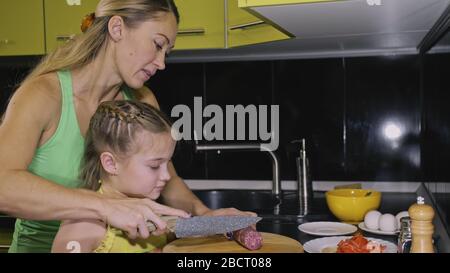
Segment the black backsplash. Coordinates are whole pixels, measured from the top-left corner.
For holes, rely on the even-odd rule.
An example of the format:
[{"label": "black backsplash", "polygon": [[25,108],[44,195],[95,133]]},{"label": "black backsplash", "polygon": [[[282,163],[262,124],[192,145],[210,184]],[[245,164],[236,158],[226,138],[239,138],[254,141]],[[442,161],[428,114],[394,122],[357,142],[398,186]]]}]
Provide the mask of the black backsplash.
[{"label": "black backsplash", "polygon": [[[345,160],[347,177],[364,180],[387,181],[420,181],[420,135],[421,115],[420,70],[419,59],[413,56],[406,57],[364,58],[346,59],[346,120],[345,124],[346,138],[346,153]],[[402,135],[396,139],[396,134]]]},{"label": "black backsplash", "polygon": [[[314,180],[353,181],[450,181],[450,168],[446,167],[450,159],[450,85],[447,76],[450,63],[450,54],[435,54],[422,57],[414,55],[298,60],[256,61],[181,64],[169,63],[165,71],[159,73],[147,84],[155,93],[162,109],[169,115],[173,106],[183,103],[193,110],[194,96],[202,97],[203,107],[211,104],[224,105],[280,105],[280,145],[277,153],[281,160],[282,179],[295,179],[295,154],[297,147],[291,141],[306,138]],[[207,153],[194,153],[193,141],[180,141],[173,161],[180,176],[189,179],[272,179],[270,157],[259,152]],[[16,82],[25,74],[28,68],[11,67],[1,64],[0,69],[1,110],[3,110]]]},{"label": "black backsplash", "polygon": [[449,73],[450,54],[428,55],[424,62],[423,78],[424,78],[423,112],[422,127],[422,165],[425,176],[428,181],[446,182],[450,180],[450,170],[449,166],[450,160],[450,81]]},{"label": "black backsplash", "polygon": [[345,99],[345,77],[343,59],[323,59],[319,60],[309,60],[279,61],[275,62],[275,81],[274,104],[280,105],[280,145],[279,154],[282,160],[283,178],[288,179],[295,179],[295,161],[297,145],[289,145],[293,141],[305,138],[311,167],[311,171],[315,180],[342,180],[345,176],[345,148],[343,139]]}]

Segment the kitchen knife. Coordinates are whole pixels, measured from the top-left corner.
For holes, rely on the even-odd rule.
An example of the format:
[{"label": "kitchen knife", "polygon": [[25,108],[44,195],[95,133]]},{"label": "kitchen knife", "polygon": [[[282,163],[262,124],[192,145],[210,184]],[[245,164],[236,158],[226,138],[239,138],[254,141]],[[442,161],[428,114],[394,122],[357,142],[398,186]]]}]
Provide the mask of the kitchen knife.
[{"label": "kitchen knife", "polygon": [[[177,238],[191,237],[196,236],[206,236],[218,234],[224,234],[248,227],[258,222],[262,219],[261,217],[247,216],[197,216],[189,218],[182,218],[171,216],[162,216],[161,219],[167,222],[168,229],[174,232]],[[151,222],[147,223],[150,232],[156,231],[156,226]]]}]

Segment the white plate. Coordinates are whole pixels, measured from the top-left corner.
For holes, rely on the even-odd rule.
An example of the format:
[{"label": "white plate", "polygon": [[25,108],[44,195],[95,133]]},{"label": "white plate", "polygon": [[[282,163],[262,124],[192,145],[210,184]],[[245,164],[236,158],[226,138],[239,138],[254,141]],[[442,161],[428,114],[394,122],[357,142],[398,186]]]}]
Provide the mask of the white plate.
[{"label": "white plate", "polygon": [[303,232],[311,235],[324,236],[330,236],[345,235],[353,233],[357,231],[356,227],[350,224],[343,223],[337,222],[308,222],[310,223],[305,223],[298,226],[298,229]]},{"label": "white plate", "polygon": [[[325,237],[312,240],[308,241],[303,246],[305,252],[312,253],[323,253],[322,251],[326,248],[335,249],[340,241],[351,238],[351,236],[337,236],[333,237]],[[383,253],[397,253],[397,246],[393,243],[387,241],[374,238],[364,237],[368,240],[375,241],[387,247]]]},{"label": "white plate", "polygon": [[365,226],[364,222],[362,222],[358,224],[358,227],[363,230],[367,232],[368,232],[381,235],[396,235],[399,231],[400,230],[392,231],[386,231],[370,229]]}]

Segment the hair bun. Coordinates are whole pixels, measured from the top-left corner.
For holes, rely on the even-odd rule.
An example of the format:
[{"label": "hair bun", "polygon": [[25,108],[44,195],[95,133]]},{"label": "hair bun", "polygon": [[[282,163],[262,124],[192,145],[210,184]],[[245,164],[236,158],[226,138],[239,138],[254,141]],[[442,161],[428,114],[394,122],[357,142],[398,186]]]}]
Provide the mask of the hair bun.
[{"label": "hair bun", "polygon": [[95,19],[95,13],[91,13],[87,15],[82,19],[81,28],[81,29],[84,34],[87,30],[93,23]]}]

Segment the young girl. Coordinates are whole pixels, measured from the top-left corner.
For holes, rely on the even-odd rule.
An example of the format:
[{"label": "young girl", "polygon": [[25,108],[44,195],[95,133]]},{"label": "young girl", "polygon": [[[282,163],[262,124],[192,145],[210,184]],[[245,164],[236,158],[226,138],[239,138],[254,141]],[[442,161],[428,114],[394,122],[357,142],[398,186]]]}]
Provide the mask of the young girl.
[{"label": "young girl", "polygon": [[[171,177],[168,171],[168,165],[175,147],[175,142],[171,136],[171,123],[164,114],[148,104],[135,101],[109,101],[101,104],[91,119],[88,130],[81,174],[82,180],[87,182],[87,187],[111,198],[147,198],[156,200]],[[167,243],[167,236],[154,234],[146,239],[130,239],[123,231],[113,228],[106,223],[99,220],[72,220],[63,222],[57,234],[53,245],[52,252],[152,252],[161,248]],[[138,228],[147,228],[145,225]]]}]

